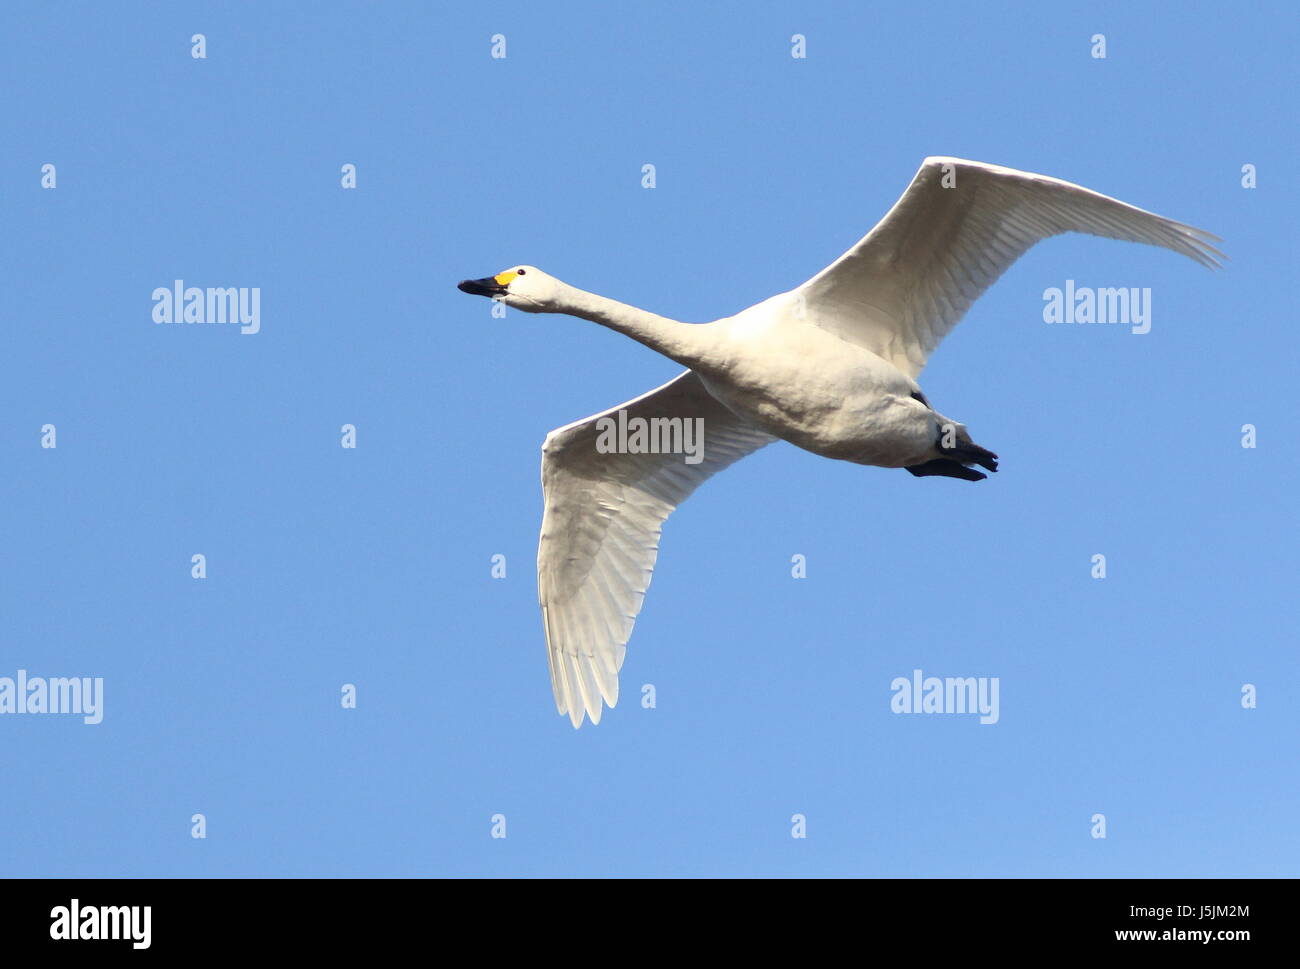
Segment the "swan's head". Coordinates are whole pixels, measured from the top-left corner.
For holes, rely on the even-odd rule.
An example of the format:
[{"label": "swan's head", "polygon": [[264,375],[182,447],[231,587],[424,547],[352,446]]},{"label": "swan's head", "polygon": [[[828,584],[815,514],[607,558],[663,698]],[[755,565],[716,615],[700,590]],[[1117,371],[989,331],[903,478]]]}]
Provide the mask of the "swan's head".
[{"label": "swan's head", "polygon": [[560,281],[533,266],[524,265],[514,267],[485,278],[461,281],[457,286],[462,292],[484,296],[500,301],[513,308],[528,312],[556,312],[564,285]]}]

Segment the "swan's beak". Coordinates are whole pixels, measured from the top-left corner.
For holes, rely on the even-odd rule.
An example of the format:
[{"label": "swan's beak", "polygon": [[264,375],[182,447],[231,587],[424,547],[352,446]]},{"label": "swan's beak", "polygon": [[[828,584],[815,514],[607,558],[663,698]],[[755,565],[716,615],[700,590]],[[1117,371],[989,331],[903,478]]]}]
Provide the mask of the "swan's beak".
[{"label": "swan's beak", "polygon": [[470,294],[491,297],[504,295],[507,291],[506,286],[499,283],[496,277],[488,277],[483,279],[471,280],[462,280],[457,287],[460,291]]}]

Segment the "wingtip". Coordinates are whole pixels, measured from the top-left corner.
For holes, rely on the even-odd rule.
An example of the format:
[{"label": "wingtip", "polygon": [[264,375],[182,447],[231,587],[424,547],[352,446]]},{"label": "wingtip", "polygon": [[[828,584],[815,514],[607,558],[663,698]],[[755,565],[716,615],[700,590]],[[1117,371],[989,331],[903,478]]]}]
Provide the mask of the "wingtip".
[{"label": "wingtip", "polygon": [[1189,224],[1169,220],[1182,237],[1188,249],[1186,253],[1203,265],[1212,270],[1224,269],[1230,257],[1214,244],[1223,242],[1222,238],[1208,231]]},{"label": "wingtip", "polygon": [[593,726],[600,723],[604,707],[597,701],[594,709],[576,705],[571,710],[559,709],[560,716],[567,716],[575,730],[580,729],[589,718]]},{"label": "wingtip", "polygon": [[[552,679],[558,714],[569,718],[575,730],[580,729],[586,719],[590,719],[593,725],[599,725],[607,698],[592,684],[588,684],[584,675],[591,673],[581,657],[548,650],[556,675]],[[615,702],[607,702],[611,709]],[[616,701],[616,694],[612,699]]]}]

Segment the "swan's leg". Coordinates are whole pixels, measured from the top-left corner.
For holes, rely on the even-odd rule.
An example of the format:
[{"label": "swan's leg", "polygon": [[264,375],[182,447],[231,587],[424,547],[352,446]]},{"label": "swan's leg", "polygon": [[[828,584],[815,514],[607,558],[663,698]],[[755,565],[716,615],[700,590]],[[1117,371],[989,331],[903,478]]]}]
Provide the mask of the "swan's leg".
[{"label": "swan's leg", "polygon": [[971,481],[977,481],[985,479],[987,475],[967,467],[955,460],[942,458],[928,461],[917,465],[907,466],[906,470],[917,477],[932,476],[946,476]]}]

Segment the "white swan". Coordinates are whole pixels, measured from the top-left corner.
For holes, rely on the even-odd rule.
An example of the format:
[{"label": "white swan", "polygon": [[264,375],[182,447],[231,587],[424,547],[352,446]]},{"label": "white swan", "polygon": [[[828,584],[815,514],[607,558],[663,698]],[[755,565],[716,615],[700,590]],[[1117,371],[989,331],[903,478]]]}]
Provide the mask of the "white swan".
[{"label": "white swan", "polygon": [[[626,646],[650,581],[663,522],[707,477],[778,438],[827,458],[980,481],[972,463],[996,471],[996,455],[973,443],[964,426],[935,412],[915,381],[928,357],[981,293],[1038,240],[1071,231],[1163,246],[1216,269],[1217,237],[1058,179],[956,158],[930,157],[883,220],[844,255],[802,285],[726,318],[705,325],[677,322],[570,286],[531,266],[520,266],[483,279],[462,281],[460,290],[497,299],[521,311],[571,314],[620,331],[690,369],[675,379],[629,402],[551,432],[543,444],[542,477],[545,504],[538,557],[539,593],[556,707],[579,728],[585,714],[598,724],[604,703],[614,707]],[[598,419],[625,417],[703,419],[703,459],[691,464],[679,453],[600,453]]]}]

